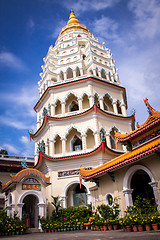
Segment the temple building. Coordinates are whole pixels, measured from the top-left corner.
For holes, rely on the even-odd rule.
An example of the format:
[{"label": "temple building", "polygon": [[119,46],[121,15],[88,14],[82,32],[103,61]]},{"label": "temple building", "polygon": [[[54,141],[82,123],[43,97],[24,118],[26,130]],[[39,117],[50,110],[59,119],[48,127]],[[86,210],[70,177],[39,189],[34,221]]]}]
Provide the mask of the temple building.
[{"label": "temple building", "polygon": [[[149,117],[145,124],[138,126],[136,130],[134,114],[127,117],[127,107],[126,90],[120,83],[117,70],[110,50],[103,45],[90,32],[86,26],[82,25],[71,10],[69,20],[66,26],[62,29],[54,46],[50,46],[42,67],[41,78],[39,82],[39,99],[34,108],[37,114],[37,129],[35,133],[30,129],[30,137],[35,141],[35,165],[31,168],[25,168],[15,175],[11,175],[9,182],[4,183],[2,188],[6,195],[6,205],[8,214],[13,214],[14,210],[18,210],[20,218],[24,214],[30,218],[31,227],[38,227],[38,217],[46,216],[47,210],[50,214],[53,209],[51,202],[53,196],[59,196],[62,200],[62,207],[75,206],[81,204],[92,204],[93,209],[103,203],[111,205],[116,198],[119,202],[122,213],[127,206],[132,205],[136,195],[140,193],[141,189],[145,190],[144,196],[151,198],[159,205],[159,199],[158,184],[160,184],[160,177],[158,173],[159,159],[159,152],[160,113],[155,111],[146,100],[146,106],[150,108]],[[144,185],[138,184],[140,180]]]}]

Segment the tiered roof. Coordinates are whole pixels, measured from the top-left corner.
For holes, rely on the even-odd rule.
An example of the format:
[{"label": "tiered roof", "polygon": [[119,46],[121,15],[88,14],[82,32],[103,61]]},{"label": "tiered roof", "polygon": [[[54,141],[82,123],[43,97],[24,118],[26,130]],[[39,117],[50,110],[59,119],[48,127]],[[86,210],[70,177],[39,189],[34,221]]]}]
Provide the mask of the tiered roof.
[{"label": "tiered roof", "polygon": [[[82,168],[80,168],[80,174],[84,179],[88,179],[95,178],[104,174],[107,172],[112,172],[117,169],[125,166],[126,165],[139,160],[147,156],[160,150],[160,136],[158,135],[143,144],[136,147],[133,151],[129,151],[121,155],[102,165],[91,170],[86,170]],[[144,124],[141,125],[137,124],[138,128],[135,130],[127,134],[124,134],[116,133],[116,137],[119,141],[124,142],[128,141],[132,138],[150,130],[153,127],[159,126],[160,122],[160,112],[158,112],[154,109],[152,108],[148,102],[148,99],[145,99],[144,102],[147,107],[149,114],[148,118]]]}]

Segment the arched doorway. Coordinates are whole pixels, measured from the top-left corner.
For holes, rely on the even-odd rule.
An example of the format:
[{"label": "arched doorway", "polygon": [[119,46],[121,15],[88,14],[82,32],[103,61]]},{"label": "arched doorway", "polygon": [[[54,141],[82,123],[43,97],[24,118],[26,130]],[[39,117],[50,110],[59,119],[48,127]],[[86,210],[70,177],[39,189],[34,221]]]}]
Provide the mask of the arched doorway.
[{"label": "arched doorway", "polygon": [[63,197],[64,202],[63,203],[63,207],[65,208],[67,207],[80,205],[89,204],[91,203],[91,195],[87,185],[84,183],[81,184],[81,189],[80,186],[78,179],[77,181],[70,182],[65,188],[63,194],[62,199]]},{"label": "arched doorway", "polygon": [[155,200],[153,192],[153,189],[149,183],[151,182],[151,180],[149,176],[144,170],[140,169],[141,170],[137,170],[133,175],[131,181],[131,189],[133,189],[132,196],[133,204],[137,196],[139,196],[143,199],[147,199],[151,201],[152,204],[155,204]]},{"label": "arched doorway", "polygon": [[[123,192],[125,196],[126,204],[126,206],[132,206],[135,198],[136,194],[138,195],[138,192],[142,191],[142,193],[147,195],[151,197],[153,196],[153,202],[154,200],[158,207],[159,210],[160,208],[159,196],[158,191],[158,184],[155,180],[151,171],[146,167],[142,165],[134,165],[128,169],[124,177],[123,186]],[[144,184],[145,184],[146,192],[148,193],[144,193]],[[139,186],[137,185],[141,185],[141,190],[138,190]],[[134,190],[135,187],[135,191],[132,198],[132,194]],[[142,181],[144,182],[142,185],[141,182]],[[152,188],[148,187],[149,184],[151,187]],[[143,195],[139,195],[141,196],[144,198],[146,198],[142,196]]]},{"label": "arched doorway", "polygon": [[22,216],[25,220],[27,225],[28,225],[28,227],[34,228],[38,228],[38,198],[35,196],[31,194],[24,197],[23,201]]}]

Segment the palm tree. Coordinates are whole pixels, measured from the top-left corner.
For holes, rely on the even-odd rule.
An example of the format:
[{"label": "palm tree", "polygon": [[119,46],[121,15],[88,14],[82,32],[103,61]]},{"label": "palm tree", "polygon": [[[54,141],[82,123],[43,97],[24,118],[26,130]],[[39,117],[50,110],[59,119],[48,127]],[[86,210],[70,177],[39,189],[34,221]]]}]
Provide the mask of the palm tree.
[{"label": "palm tree", "polygon": [[55,209],[55,212],[58,213],[58,212],[62,207],[61,206],[62,198],[61,200],[59,196],[53,197],[55,196],[51,196],[53,200],[52,202],[51,202]]}]

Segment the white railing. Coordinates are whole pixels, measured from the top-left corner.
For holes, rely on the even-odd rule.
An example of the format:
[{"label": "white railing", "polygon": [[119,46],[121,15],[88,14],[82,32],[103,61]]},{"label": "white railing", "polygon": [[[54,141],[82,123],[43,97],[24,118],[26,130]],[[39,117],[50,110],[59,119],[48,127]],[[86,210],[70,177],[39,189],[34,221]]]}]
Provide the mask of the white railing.
[{"label": "white railing", "polygon": [[0,160],[15,161],[20,161],[25,160],[29,162],[34,162],[34,157],[26,157],[20,156],[6,155],[0,154]]}]

